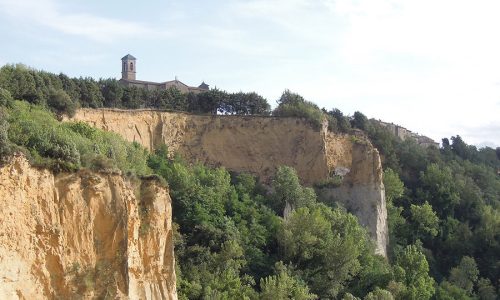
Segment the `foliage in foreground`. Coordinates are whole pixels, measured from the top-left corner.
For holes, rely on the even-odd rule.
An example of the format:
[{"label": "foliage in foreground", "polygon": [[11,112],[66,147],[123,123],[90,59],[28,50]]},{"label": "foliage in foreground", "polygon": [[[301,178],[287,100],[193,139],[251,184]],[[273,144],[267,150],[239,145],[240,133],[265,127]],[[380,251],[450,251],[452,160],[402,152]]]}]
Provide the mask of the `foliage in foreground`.
[{"label": "foliage in foreground", "polygon": [[116,134],[96,129],[82,122],[60,122],[56,120],[54,115],[41,106],[19,101],[11,102],[10,108],[3,107],[0,122],[0,149],[6,149],[4,157],[15,149],[25,152],[35,165],[47,167],[55,171],[70,171],[85,167],[97,170],[120,170],[125,173],[129,172],[139,175],[145,175],[151,172],[146,163],[148,153],[143,147],[136,143],[129,143]]}]

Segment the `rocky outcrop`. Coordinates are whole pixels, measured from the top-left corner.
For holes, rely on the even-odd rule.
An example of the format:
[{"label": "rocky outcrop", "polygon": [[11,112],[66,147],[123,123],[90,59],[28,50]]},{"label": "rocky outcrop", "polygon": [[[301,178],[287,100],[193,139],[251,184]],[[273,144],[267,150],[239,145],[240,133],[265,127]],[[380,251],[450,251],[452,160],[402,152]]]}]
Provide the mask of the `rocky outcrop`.
[{"label": "rocky outcrop", "polygon": [[376,253],[386,256],[386,249],[388,241],[388,234],[387,215],[385,193],[382,176],[383,172],[379,154],[370,144],[362,140],[358,140],[352,144],[352,162],[349,170],[343,179],[340,187],[332,188],[323,188],[319,190],[318,196],[326,201],[334,201],[339,202],[349,211],[356,215],[362,225],[366,227],[369,233],[375,241]]},{"label": "rocky outcrop", "polygon": [[251,173],[260,177],[262,182],[269,182],[278,166],[284,165],[293,166],[304,184],[311,185],[324,181],[335,174],[341,174],[344,178],[340,187],[323,189],[320,195],[330,201],[341,201],[345,207],[358,216],[362,224],[366,225],[371,235],[376,241],[378,253],[385,255],[385,246],[387,239],[387,231],[384,190],[382,179],[382,170],[378,152],[362,135],[354,136],[333,133],[327,131],[326,127],[315,129],[304,120],[294,118],[198,115],[148,110],[80,109],[72,120],[85,122],[98,128],[118,133],[128,140],[137,142],[151,150],[162,144],[167,144],[171,154],[180,153],[188,162],[200,162],[213,166],[222,166],[233,171]]},{"label": "rocky outcrop", "polygon": [[23,156],[17,156],[0,169],[0,299],[80,299],[84,298],[143,299],[177,299],[173,249],[171,217],[171,201],[167,190],[154,180],[127,179],[117,174],[95,173],[83,170],[76,173],[65,173],[54,175],[51,171],[32,168]]}]

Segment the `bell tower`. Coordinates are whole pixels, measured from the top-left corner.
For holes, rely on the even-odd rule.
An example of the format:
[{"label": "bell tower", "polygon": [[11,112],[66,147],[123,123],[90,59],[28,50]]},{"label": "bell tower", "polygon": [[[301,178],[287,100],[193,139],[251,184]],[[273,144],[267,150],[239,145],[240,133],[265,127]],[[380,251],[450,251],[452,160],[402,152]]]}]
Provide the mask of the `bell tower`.
[{"label": "bell tower", "polygon": [[136,58],[129,54],[128,54],[122,58],[122,79],[129,80],[136,80]]}]

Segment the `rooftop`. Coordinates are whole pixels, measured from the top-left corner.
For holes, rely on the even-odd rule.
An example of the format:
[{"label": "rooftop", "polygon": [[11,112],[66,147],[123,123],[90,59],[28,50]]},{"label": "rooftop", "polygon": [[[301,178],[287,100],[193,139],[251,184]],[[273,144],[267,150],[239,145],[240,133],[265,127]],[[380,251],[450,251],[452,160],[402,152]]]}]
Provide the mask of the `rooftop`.
[{"label": "rooftop", "polygon": [[137,59],[133,56],[129,54],[128,54],[125,56],[120,60],[135,60]]}]

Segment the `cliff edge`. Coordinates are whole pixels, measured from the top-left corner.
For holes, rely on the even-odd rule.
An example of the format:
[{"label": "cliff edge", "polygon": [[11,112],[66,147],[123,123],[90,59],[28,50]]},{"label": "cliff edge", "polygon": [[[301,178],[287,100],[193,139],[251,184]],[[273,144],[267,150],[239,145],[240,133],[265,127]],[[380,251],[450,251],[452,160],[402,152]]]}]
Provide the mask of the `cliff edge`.
[{"label": "cliff edge", "polygon": [[261,181],[269,183],[278,166],[285,165],[295,168],[303,184],[310,185],[324,181],[334,176],[343,176],[341,187],[322,189],[320,196],[329,200],[340,202],[360,219],[376,242],[378,254],[386,255],[387,230],[384,187],[382,181],[382,169],[378,152],[363,136],[354,136],[329,132],[326,127],[315,129],[305,120],[285,117],[197,115],[177,112],[166,112],[151,110],[85,109],[80,109],[71,120],[85,122],[95,127],[119,134],[129,141],[139,143],[151,151],[163,143],[168,146],[171,155],[178,153],[189,162],[200,162],[214,167],[222,166],[231,171],[251,173],[259,177]]},{"label": "cliff edge", "polygon": [[0,299],[77,299],[86,298],[143,299],[177,299],[173,249],[171,217],[171,200],[166,189],[153,180],[131,180],[115,174],[96,173],[83,170],[76,173],[63,173],[55,175],[49,171],[32,167],[23,156],[14,156],[8,164],[0,168]]}]

